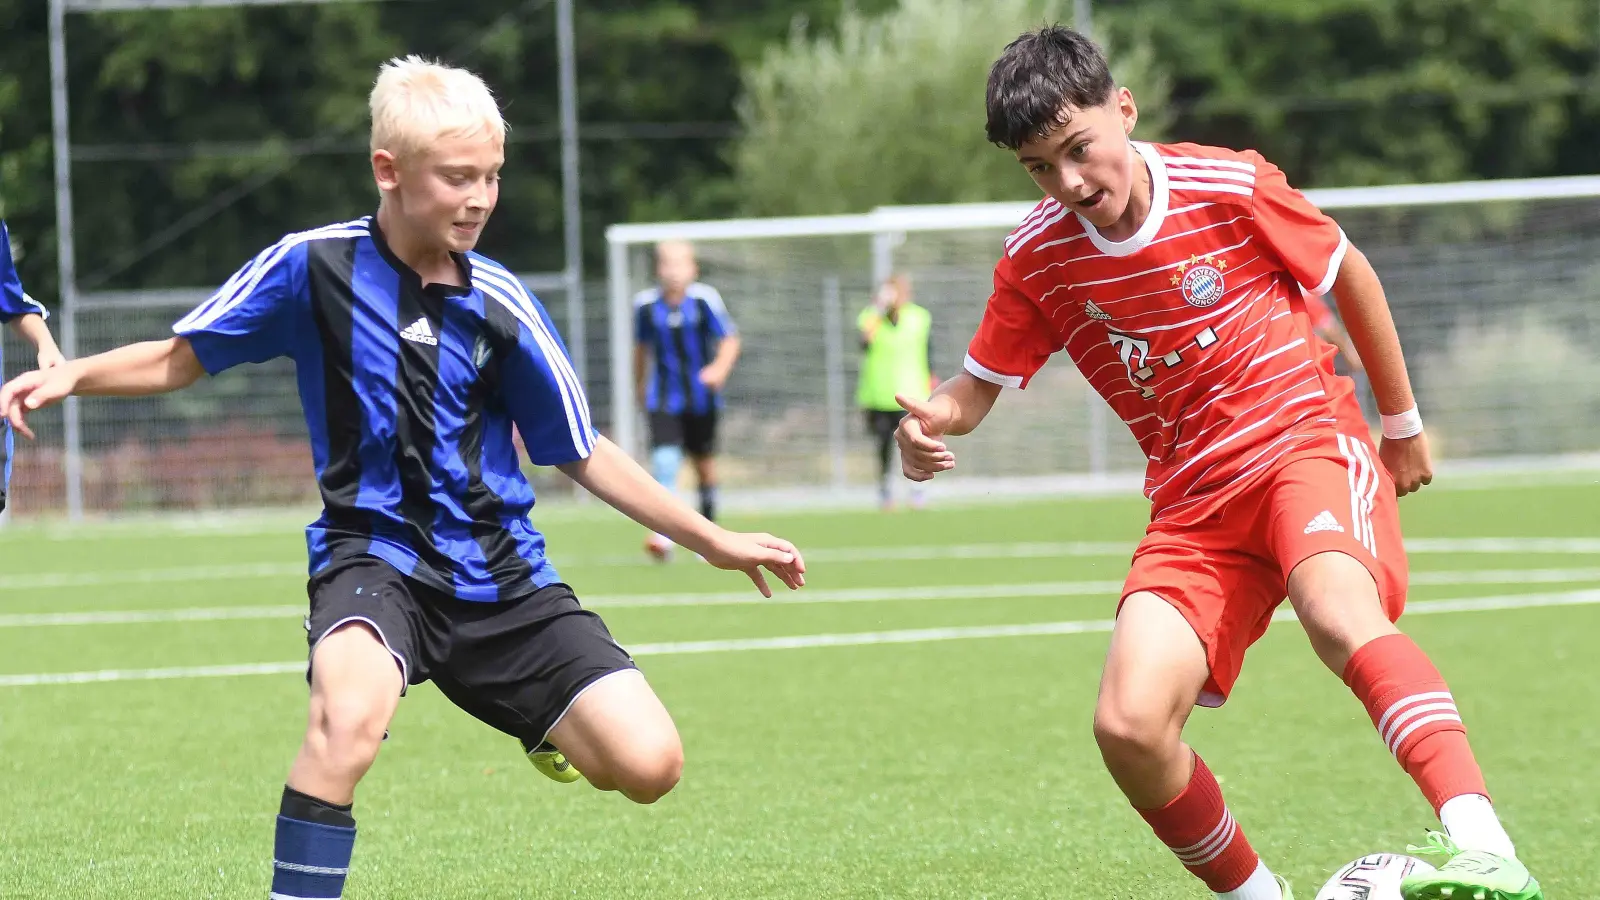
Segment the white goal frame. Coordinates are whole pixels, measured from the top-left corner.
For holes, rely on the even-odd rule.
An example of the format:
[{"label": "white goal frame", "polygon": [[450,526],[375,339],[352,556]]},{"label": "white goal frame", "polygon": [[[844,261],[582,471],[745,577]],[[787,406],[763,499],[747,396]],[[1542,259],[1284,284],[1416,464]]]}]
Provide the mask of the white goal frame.
[{"label": "white goal frame", "polygon": [[[613,399],[612,438],[630,453],[639,454],[639,418],[632,374],[632,318],[633,274],[629,254],[632,247],[668,240],[742,240],[791,237],[860,236],[871,242],[874,283],[888,277],[894,267],[894,247],[906,233],[1014,227],[1035,207],[1032,201],[881,207],[864,214],[611,225],[607,230],[610,349],[610,385]],[[1414,207],[1481,202],[1600,198],[1600,175],[1583,176],[1305,190],[1305,196],[1322,209],[1335,210],[1382,207]]]}]

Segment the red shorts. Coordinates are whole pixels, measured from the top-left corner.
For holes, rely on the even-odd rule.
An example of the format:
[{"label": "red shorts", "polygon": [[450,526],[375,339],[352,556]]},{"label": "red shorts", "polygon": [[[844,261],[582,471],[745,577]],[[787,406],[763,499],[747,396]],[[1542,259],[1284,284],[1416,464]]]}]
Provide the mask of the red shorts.
[{"label": "red shorts", "polygon": [[1288,576],[1301,561],[1325,551],[1340,551],[1362,562],[1373,576],[1387,615],[1397,621],[1404,607],[1408,573],[1393,482],[1367,439],[1340,435],[1296,451],[1257,482],[1230,499],[1216,513],[1194,524],[1152,523],[1136,551],[1121,597],[1146,590],[1166,600],[1185,616],[1205,646],[1211,675],[1199,701],[1202,706],[1221,706],[1237,679],[1246,650],[1264,634],[1278,605],[1285,599]]}]

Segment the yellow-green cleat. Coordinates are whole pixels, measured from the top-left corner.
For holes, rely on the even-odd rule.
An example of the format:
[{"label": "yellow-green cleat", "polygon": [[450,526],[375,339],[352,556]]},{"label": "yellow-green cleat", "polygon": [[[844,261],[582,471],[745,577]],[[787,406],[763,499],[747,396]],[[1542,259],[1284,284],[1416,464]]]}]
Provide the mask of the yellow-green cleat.
[{"label": "yellow-green cleat", "polygon": [[1484,851],[1462,851],[1446,836],[1438,832],[1429,832],[1429,846],[1408,848],[1409,853],[1443,855],[1451,857],[1435,872],[1408,876],[1402,882],[1400,890],[1403,900],[1543,900],[1544,895],[1538,883],[1519,860]]},{"label": "yellow-green cleat", "polygon": [[1274,875],[1280,887],[1282,900],[1294,900],[1294,896],[1291,888],[1286,879],[1281,876]]},{"label": "yellow-green cleat", "polygon": [[547,777],[559,783],[568,784],[578,781],[582,777],[580,772],[570,764],[561,752],[552,744],[545,742],[530,748],[527,742],[523,740],[522,745],[527,757],[536,769]]}]

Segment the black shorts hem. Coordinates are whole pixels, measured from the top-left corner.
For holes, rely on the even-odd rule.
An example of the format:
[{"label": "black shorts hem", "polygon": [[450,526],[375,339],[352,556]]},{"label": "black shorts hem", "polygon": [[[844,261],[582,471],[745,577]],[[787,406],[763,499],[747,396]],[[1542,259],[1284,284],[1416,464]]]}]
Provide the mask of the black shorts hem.
[{"label": "black shorts hem", "polygon": [[499,731],[526,740],[542,739],[583,691],[608,674],[636,666],[630,655],[618,645],[600,617],[581,605],[568,585],[555,582],[517,600],[464,601],[405,575],[380,557],[354,557],[325,568],[308,582],[311,606],[306,629],[311,654],[333,629],[357,621],[372,629],[398,663],[406,686],[431,681],[454,705]]},{"label": "black shorts hem", "polygon": [[605,671],[597,672],[578,683],[565,705],[560,711],[543,730],[539,740],[535,745],[548,741],[550,732],[561,723],[579,699],[591,688],[608,677],[624,672],[638,670],[636,664],[628,663]]},{"label": "black shorts hem", "polygon": [[309,684],[311,677],[311,667],[317,647],[337,629],[354,622],[360,622],[368,626],[377,636],[380,641],[395,660],[401,671],[402,681],[400,696],[405,696],[409,686],[410,665],[404,656],[396,650],[382,628],[373,618],[362,615],[348,615],[322,629],[322,633],[311,640],[307,660],[307,679]]}]

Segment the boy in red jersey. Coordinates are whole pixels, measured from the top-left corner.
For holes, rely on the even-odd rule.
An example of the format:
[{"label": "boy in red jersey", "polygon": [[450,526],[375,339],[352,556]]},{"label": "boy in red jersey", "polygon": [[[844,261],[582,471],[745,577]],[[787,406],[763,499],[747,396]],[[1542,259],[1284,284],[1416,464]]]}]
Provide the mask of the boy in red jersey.
[{"label": "boy in red jersey", "polygon": [[[1403,608],[1408,576],[1395,499],[1430,482],[1433,466],[1380,280],[1363,255],[1260,154],[1190,144],[1156,145],[1129,140],[1138,115],[1132,94],[1114,84],[1099,48],[1072,30],[1052,26],[1013,41],[991,71],[987,95],[989,139],[1014,151],[1046,198],[1006,240],[989,302],[961,373],[924,402],[902,397],[907,413],[897,433],[905,475],[921,482],[955,466],[944,437],[973,431],[1004,387],[1023,388],[1050,356],[1063,349],[1132,431],[1148,458],[1146,487],[1153,515],[1123,590],[1095,714],[1094,731],[1110,774],[1157,835],[1216,895],[1234,900],[1281,900],[1289,890],[1258,858],[1224,803],[1217,781],[1180,734],[1194,705],[1220,706],[1233,685],[1245,655],[1286,595],[1319,656],[1363,702],[1387,747],[1433,805],[1445,829],[1435,842],[1453,856],[1438,873],[1406,879],[1405,900],[1460,897],[1528,900],[1542,896],[1496,816],[1449,688],[1422,650],[1393,626]],[[1333,374],[1332,348],[1315,336],[1301,297],[1332,290],[1385,416],[1382,447],[1372,448],[1348,379]]]}]

